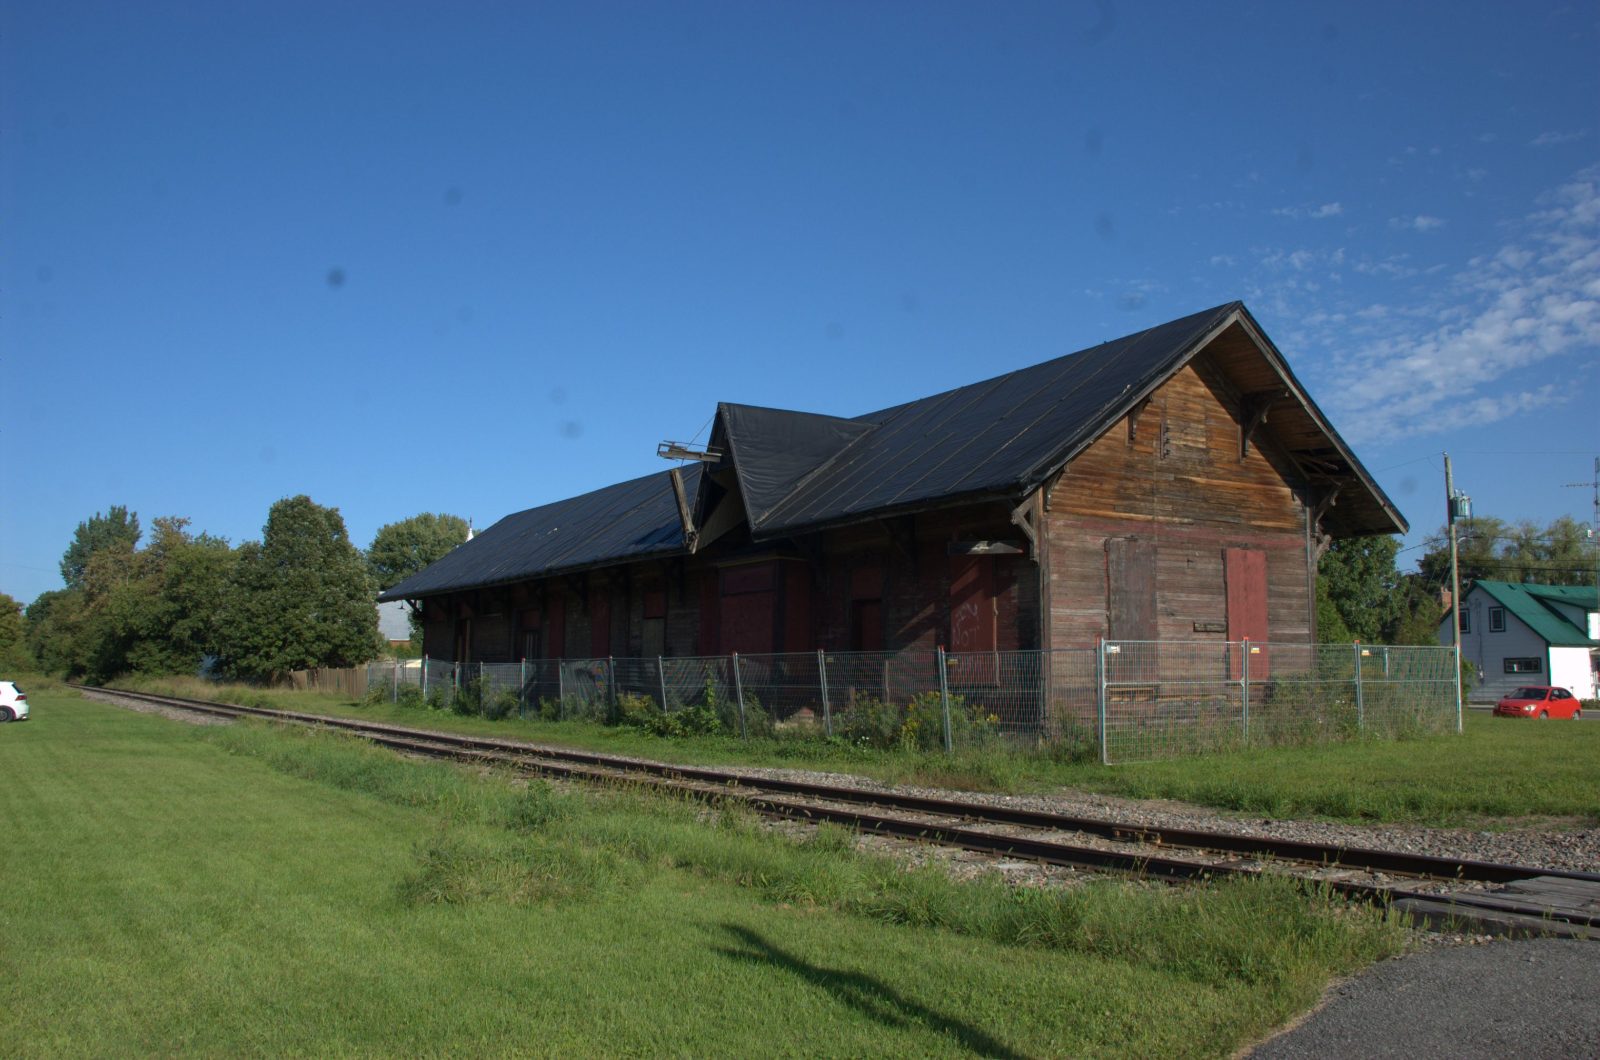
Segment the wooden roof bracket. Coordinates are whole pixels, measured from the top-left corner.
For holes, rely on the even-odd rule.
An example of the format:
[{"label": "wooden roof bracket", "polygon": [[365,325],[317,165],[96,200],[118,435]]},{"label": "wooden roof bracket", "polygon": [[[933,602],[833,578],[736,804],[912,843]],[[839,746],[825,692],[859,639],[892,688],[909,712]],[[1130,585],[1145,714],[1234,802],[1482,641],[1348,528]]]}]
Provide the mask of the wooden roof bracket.
[{"label": "wooden roof bracket", "polygon": [[1344,487],[1343,483],[1335,485],[1313,504],[1309,505],[1309,527],[1315,539],[1314,560],[1318,563],[1333,541],[1333,536],[1324,531],[1321,524],[1323,518],[1336,502],[1338,496]]},{"label": "wooden roof bracket", "polygon": [[699,534],[693,523],[682,475],[681,468],[674,466],[669,473],[677,505],[683,535],[684,545],[689,554],[695,554],[699,541]]},{"label": "wooden roof bracket", "polygon": [[1010,511],[1011,522],[1019,528],[1027,539],[1028,546],[1027,550],[1029,558],[1037,562],[1039,558],[1039,547],[1037,530],[1038,508],[1040,501],[1039,491],[1032,492],[1019,504]]},{"label": "wooden roof bracket", "polygon": [[1150,397],[1146,396],[1135,403],[1127,416],[1127,445],[1131,448],[1135,443],[1138,436],[1138,425],[1140,417],[1150,403]]},{"label": "wooden roof bracket", "polygon": [[1064,466],[1046,481],[1041,490],[1043,511],[1049,513],[1052,509],[1052,501],[1055,490],[1066,473],[1068,464]]},{"label": "wooden roof bracket", "polygon": [[1240,435],[1238,460],[1242,463],[1248,455],[1251,440],[1256,431],[1267,422],[1269,410],[1276,401],[1289,396],[1287,388],[1271,392],[1247,395],[1241,402]]}]

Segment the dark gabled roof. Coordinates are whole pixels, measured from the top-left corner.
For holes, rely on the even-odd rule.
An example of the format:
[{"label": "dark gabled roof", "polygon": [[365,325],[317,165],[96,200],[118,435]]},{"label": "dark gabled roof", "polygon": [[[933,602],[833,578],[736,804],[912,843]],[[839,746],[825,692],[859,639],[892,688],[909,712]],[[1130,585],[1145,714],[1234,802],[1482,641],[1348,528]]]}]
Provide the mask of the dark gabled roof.
[{"label": "dark gabled roof", "polygon": [[1560,603],[1589,610],[1596,610],[1596,591],[1594,587],[1576,587],[1480,580],[1475,583],[1475,589],[1481,589],[1501,604],[1552,647],[1595,647],[1598,643],[1587,636],[1587,630],[1580,627],[1549,604]]},{"label": "dark gabled roof", "polygon": [[[1281,432],[1308,482],[1323,490],[1339,533],[1389,533],[1406,530],[1405,521],[1300,386],[1283,359],[1240,302],[1232,302],[1028,368],[851,419],[726,403],[719,405],[711,441],[727,450],[715,473],[703,475],[700,463],[686,469],[685,487],[701,514],[734,471],[752,539],[764,541],[900,511],[992,498],[1017,502],[1054,475],[1203,348],[1214,351],[1274,401],[1272,432]],[[434,565],[390,589],[381,599],[413,598],[443,591],[479,587],[586,567],[684,551],[682,527],[668,477],[664,472],[509,516]],[[1359,488],[1340,495],[1353,479]]]},{"label": "dark gabled roof", "polygon": [[1120,405],[1129,405],[1178,366],[1202,340],[1241,306],[1237,301],[1021,370],[856,418],[859,423],[875,425],[835,453],[779,505],[766,509],[748,506],[752,532],[757,537],[780,536],[805,527],[965,496],[991,495],[1017,498],[1033,489],[1121,415]]},{"label": "dark gabled roof", "polygon": [[[504,518],[420,572],[400,582],[379,596],[380,601],[416,598],[439,592],[507,583],[559,571],[683,551],[682,529],[668,472],[660,472],[572,498],[519,512]],[[684,469],[685,488],[692,493],[698,487],[699,465]]]}]

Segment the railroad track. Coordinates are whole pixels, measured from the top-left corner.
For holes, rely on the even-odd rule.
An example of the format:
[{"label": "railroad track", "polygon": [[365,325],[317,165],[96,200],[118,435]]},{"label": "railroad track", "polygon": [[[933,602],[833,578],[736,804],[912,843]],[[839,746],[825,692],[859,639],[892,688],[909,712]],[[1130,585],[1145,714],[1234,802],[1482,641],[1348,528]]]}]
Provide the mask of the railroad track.
[{"label": "railroad track", "polygon": [[444,733],[346,718],[79,686],[84,690],[212,716],[257,718],[348,732],[401,752],[476,762],[580,782],[643,785],[709,800],[738,802],[764,815],[812,823],[829,821],[869,833],[1080,870],[1179,881],[1282,871],[1353,898],[1388,905],[1432,926],[1500,934],[1600,939],[1600,873],[1585,873],[1206,831],[1148,826],[907,793],[756,776],[703,767],[677,765],[510,740]]}]

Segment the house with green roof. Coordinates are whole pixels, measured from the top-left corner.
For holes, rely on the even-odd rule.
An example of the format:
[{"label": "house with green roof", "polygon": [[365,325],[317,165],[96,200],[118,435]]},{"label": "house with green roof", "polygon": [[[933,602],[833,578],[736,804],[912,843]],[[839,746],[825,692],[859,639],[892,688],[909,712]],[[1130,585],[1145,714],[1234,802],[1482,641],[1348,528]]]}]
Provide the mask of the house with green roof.
[{"label": "house with green roof", "polygon": [[[1522,685],[1554,685],[1567,688],[1582,699],[1596,698],[1600,680],[1596,673],[1600,660],[1600,606],[1594,586],[1564,586],[1479,580],[1462,601],[1462,658],[1475,666],[1480,676],[1471,696],[1475,699],[1497,699]],[[1450,616],[1447,612],[1437,632],[1441,644],[1452,643]]]}]

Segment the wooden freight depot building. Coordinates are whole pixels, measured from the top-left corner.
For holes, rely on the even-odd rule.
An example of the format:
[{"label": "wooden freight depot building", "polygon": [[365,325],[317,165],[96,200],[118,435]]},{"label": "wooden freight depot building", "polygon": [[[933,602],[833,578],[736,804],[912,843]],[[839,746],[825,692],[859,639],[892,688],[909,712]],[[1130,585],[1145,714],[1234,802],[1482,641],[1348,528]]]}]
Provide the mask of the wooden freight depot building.
[{"label": "wooden freight depot building", "polygon": [[507,516],[433,565],[383,594],[420,605],[429,657],[467,662],[554,658],[909,649],[981,651],[1083,646],[1098,639],[1314,641],[1316,559],[1334,537],[1405,532],[1406,522],[1319,410],[1245,307],[1235,302],[1008,374],[855,418],[719,403],[708,447],[678,467]]}]

